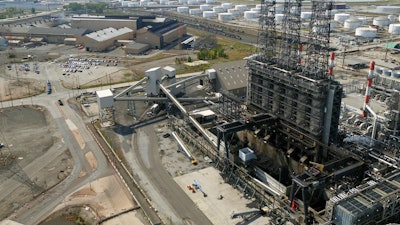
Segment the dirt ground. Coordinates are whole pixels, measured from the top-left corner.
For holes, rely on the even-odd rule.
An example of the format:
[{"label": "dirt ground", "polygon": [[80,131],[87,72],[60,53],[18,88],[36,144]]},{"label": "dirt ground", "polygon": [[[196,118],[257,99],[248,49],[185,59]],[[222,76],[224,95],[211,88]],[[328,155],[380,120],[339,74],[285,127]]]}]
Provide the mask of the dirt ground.
[{"label": "dirt ground", "polygon": [[[0,109],[0,142],[4,143],[5,147],[1,148],[0,165],[0,198],[0,220],[5,218],[13,212],[40,195],[41,192],[52,187],[68,176],[73,166],[73,162],[68,149],[62,145],[60,135],[55,126],[55,122],[51,120],[48,111],[40,107],[25,107],[4,108]],[[40,163],[32,163],[36,161]]]},{"label": "dirt ground", "polygon": [[6,101],[18,99],[25,98],[43,93],[45,90],[45,86],[41,83],[34,80],[22,78],[17,80],[18,79],[14,79],[10,80],[0,77],[0,101]]}]

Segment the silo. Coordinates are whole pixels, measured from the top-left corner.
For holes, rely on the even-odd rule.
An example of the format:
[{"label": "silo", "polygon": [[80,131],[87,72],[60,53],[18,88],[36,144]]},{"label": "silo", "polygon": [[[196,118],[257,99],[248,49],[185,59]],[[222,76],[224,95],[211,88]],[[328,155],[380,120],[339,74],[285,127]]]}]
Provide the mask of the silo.
[{"label": "silo", "polygon": [[344,24],[344,28],[350,29],[354,29],[360,27],[362,23],[358,18],[352,17],[350,18],[345,20]]},{"label": "silo", "polygon": [[390,20],[387,17],[383,16],[381,17],[375,17],[373,20],[373,25],[382,27],[383,26],[388,26],[390,24]]},{"label": "silo", "polygon": [[228,9],[228,13],[230,13],[234,16],[239,16],[240,15],[240,11],[239,11],[236,9]]},{"label": "silo", "polygon": [[312,12],[301,12],[301,19],[304,20],[310,20],[312,15]]},{"label": "silo", "polygon": [[178,0],[179,4],[186,5],[187,5],[188,1],[189,0]]},{"label": "silo", "polygon": [[335,21],[336,21],[340,23],[344,23],[345,20],[350,18],[350,14],[344,13],[337,13],[336,15],[335,13],[334,20]]},{"label": "silo", "polygon": [[216,2],[216,0],[206,0],[206,3],[209,4],[215,4]]},{"label": "silo", "polygon": [[356,27],[355,36],[357,36],[367,38],[374,38],[376,37],[377,29],[373,28],[361,27],[357,28]]},{"label": "silo", "polygon": [[212,9],[213,8],[209,5],[207,4],[203,4],[201,5],[200,6],[200,10],[205,11],[211,11]]},{"label": "silo", "polygon": [[235,8],[236,9],[241,12],[243,12],[247,10],[247,5],[236,5]]},{"label": "silo", "polygon": [[244,14],[244,18],[247,19],[254,19],[258,18],[259,14],[258,12],[254,11],[245,11]]},{"label": "silo", "polygon": [[218,20],[222,22],[227,22],[232,20],[233,19],[233,15],[230,13],[219,13],[218,16]]},{"label": "silo", "polygon": [[210,18],[215,18],[216,17],[216,13],[213,11],[203,11],[203,17],[205,18],[212,19]]},{"label": "silo", "polygon": [[400,35],[400,24],[390,24],[389,27],[389,33],[398,35],[399,33]]},{"label": "silo", "polygon": [[198,16],[202,15],[202,10],[200,9],[189,9],[189,14],[194,16]]},{"label": "silo", "polygon": [[225,9],[221,6],[215,6],[214,8],[213,6],[213,11],[217,13],[221,13],[225,12]]},{"label": "silo", "polygon": [[233,8],[233,4],[231,3],[222,3],[221,6],[222,7],[225,9],[226,12],[227,10]]},{"label": "silo", "polygon": [[189,12],[189,7],[183,6],[179,7],[177,7],[177,12],[179,13],[188,14]]}]

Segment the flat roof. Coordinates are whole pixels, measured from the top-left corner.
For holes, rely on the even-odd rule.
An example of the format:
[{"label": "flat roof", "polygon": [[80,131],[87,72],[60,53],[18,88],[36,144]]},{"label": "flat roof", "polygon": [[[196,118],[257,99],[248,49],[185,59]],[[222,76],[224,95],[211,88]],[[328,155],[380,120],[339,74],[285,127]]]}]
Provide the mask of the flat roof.
[{"label": "flat roof", "polygon": [[113,97],[113,94],[111,90],[109,89],[104,90],[96,91],[96,93],[97,97],[102,98],[109,97]]},{"label": "flat roof", "polygon": [[131,29],[126,27],[118,29],[118,30],[114,28],[110,27],[108,28],[94,32],[84,35],[99,42],[111,39],[119,36],[134,31]]}]

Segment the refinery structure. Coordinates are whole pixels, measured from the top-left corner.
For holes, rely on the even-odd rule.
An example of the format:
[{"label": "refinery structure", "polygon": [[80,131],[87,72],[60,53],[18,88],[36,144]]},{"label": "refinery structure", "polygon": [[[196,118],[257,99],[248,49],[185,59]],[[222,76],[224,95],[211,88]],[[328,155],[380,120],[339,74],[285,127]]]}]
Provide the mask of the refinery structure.
[{"label": "refinery structure", "polygon": [[[135,115],[135,101],[154,101],[151,112],[158,113],[158,108],[168,112],[173,135],[182,148],[201,152],[212,160],[226,180],[259,203],[260,211],[280,213],[283,222],[295,224],[338,224],[342,225],[369,224],[386,224],[400,221],[399,127],[399,82],[383,75],[383,71],[372,61],[365,79],[365,98],[362,108],[353,110],[342,103],[343,87],[335,78],[334,64],[335,54],[330,47],[332,1],[311,1],[308,29],[303,29],[301,21],[302,0],[287,0],[283,5],[284,16],[276,23],[276,1],[265,0],[261,5],[258,51],[245,59],[248,72],[246,101],[226,91],[216,90],[219,71],[211,69],[177,82],[174,68],[169,67],[149,69],[142,80],[113,97],[115,102],[126,101],[129,109]],[[220,92],[206,97],[180,95],[190,83],[200,79],[208,93]],[[387,105],[384,114],[379,114],[369,105],[372,99],[384,101]],[[112,123],[113,117],[101,110],[102,123]],[[204,104],[204,109],[188,110],[190,103]],[[232,215],[232,218],[256,212],[253,210]],[[100,104],[113,96],[111,92],[103,99],[98,95]],[[137,95],[144,89],[146,93],[145,97]],[[191,158],[190,150],[184,151]],[[144,84],[147,88],[138,88]],[[350,24],[355,21],[345,20]]]}]

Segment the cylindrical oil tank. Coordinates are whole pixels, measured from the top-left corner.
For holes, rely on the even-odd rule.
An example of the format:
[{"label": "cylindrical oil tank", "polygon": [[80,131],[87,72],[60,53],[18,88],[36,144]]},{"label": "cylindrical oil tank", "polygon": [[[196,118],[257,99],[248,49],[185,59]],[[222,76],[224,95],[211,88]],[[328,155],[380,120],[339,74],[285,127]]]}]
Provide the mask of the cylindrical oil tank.
[{"label": "cylindrical oil tank", "polygon": [[223,7],[219,6],[215,6],[214,8],[213,6],[213,11],[217,13],[221,13],[225,12],[225,9]]},{"label": "cylindrical oil tank", "polygon": [[387,76],[391,76],[392,74],[392,70],[388,69],[387,69],[383,71],[383,75]]},{"label": "cylindrical oil tank", "polygon": [[162,5],[167,5],[169,1],[170,0],[159,0],[159,4]]},{"label": "cylindrical oil tank", "polygon": [[231,3],[222,3],[221,6],[222,7],[225,9],[226,12],[227,10],[233,8],[233,4]]},{"label": "cylindrical oil tank", "polygon": [[216,18],[216,14],[217,16],[216,12],[212,11],[203,11],[203,17],[206,18],[210,19],[211,18]]},{"label": "cylindrical oil tank", "polygon": [[362,23],[358,18],[352,17],[350,18],[346,20],[345,20],[344,24],[344,28],[350,29],[354,29],[360,27]]},{"label": "cylindrical oil tank", "polygon": [[188,0],[178,0],[179,4],[186,5],[188,2]]},{"label": "cylindrical oil tank", "polygon": [[375,17],[373,20],[373,25],[378,26],[388,26],[390,24],[390,20],[386,17],[384,16],[380,16],[382,17]]},{"label": "cylindrical oil tank", "polygon": [[380,67],[375,67],[375,73],[380,74],[378,75],[382,75],[383,71],[384,70]]},{"label": "cylindrical oil tank", "polygon": [[222,22],[227,22],[232,20],[233,19],[233,15],[230,13],[219,13],[218,16],[218,20]]},{"label": "cylindrical oil tank", "polygon": [[230,13],[234,16],[239,16],[240,15],[240,11],[239,11],[236,9],[228,9],[228,13]]},{"label": "cylindrical oil tank", "polygon": [[254,19],[258,18],[259,14],[258,12],[254,11],[245,11],[244,14],[244,18],[247,19]]},{"label": "cylindrical oil tank", "polygon": [[241,12],[243,12],[247,10],[247,5],[235,5],[235,9],[236,9]]},{"label": "cylindrical oil tank", "polygon": [[390,24],[389,27],[389,33],[398,35],[399,33],[400,35],[400,24]]},{"label": "cylindrical oil tank", "polygon": [[392,22],[396,19],[395,16],[396,15],[388,15],[388,19]]},{"label": "cylindrical oil tank", "polygon": [[197,16],[202,15],[202,10],[200,9],[189,9],[189,14],[192,15]]},{"label": "cylindrical oil tank", "polygon": [[128,5],[128,7],[139,7],[140,5],[140,3],[138,2],[129,2]]},{"label": "cylindrical oil tank", "polygon": [[127,7],[129,2],[131,1],[122,1],[121,4],[122,7]]},{"label": "cylindrical oil tank", "polygon": [[275,20],[277,23],[281,23],[284,19],[285,18],[285,14],[275,14]]},{"label": "cylindrical oil tank", "polygon": [[344,13],[337,13],[336,15],[335,13],[334,20],[335,21],[336,21],[340,23],[344,23],[345,20],[350,18],[350,14]]},{"label": "cylindrical oil tank", "polygon": [[211,11],[212,9],[213,8],[209,5],[207,4],[203,4],[201,5],[200,6],[200,10],[205,11]]},{"label": "cylindrical oil tank", "polygon": [[198,1],[196,0],[188,0],[188,3],[186,4],[191,5],[197,5],[198,3]]},{"label": "cylindrical oil tank", "polygon": [[361,27],[357,28],[356,27],[355,36],[357,36],[367,38],[375,38],[377,33],[377,29],[373,28]]},{"label": "cylindrical oil tank", "polygon": [[400,72],[398,71],[393,71],[391,76],[394,78],[400,78]]},{"label": "cylindrical oil tank", "polygon": [[377,6],[377,11],[382,13],[391,14],[396,14],[400,13],[400,6],[392,6],[386,5],[388,6]]},{"label": "cylindrical oil tank", "polygon": [[304,20],[310,20],[312,15],[312,12],[301,12],[301,19]]},{"label": "cylindrical oil tank", "polygon": [[189,12],[189,7],[183,6],[181,7],[177,7],[177,12],[180,13],[188,14]]},{"label": "cylindrical oil tank", "polygon": [[215,4],[216,2],[216,0],[206,0],[206,3],[209,4]]}]

